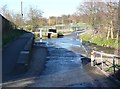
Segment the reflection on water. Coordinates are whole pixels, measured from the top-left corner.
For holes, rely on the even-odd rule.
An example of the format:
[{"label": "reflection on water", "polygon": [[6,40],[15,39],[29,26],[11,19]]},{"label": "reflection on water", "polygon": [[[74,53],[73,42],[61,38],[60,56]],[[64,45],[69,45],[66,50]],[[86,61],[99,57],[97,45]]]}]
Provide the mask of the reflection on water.
[{"label": "reflection on water", "polygon": [[[50,43],[54,43],[57,47],[67,48],[65,49],[71,50],[77,53],[81,53],[85,55],[83,56],[87,55],[86,56],[89,54],[91,54],[89,53],[93,50],[100,51],[102,51],[109,54],[114,54],[115,53],[115,49],[113,48],[111,48],[103,47],[92,44],[83,43],[83,47],[81,47],[81,43],[80,39],[68,38],[69,37],[65,38],[58,38],[48,39],[44,39],[45,42],[46,40],[49,44],[50,46]],[[88,54],[87,53],[88,51]]]},{"label": "reflection on water", "polygon": [[[33,86],[66,86],[70,85],[71,88],[78,87],[91,87],[95,85],[95,87],[97,83],[98,87],[101,83],[98,85],[99,81],[95,81],[94,83],[94,78],[91,77],[92,73],[91,69],[94,71],[97,71],[91,68],[89,68],[91,66],[86,66],[87,68],[86,68],[83,66],[89,63],[87,62],[91,62],[86,60],[86,59],[89,59],[80,55],[86,54],[85,49],[85,48],[89,48],[88,47],[92,49],[92,46],[94,49],[94,46],[92,45],[85,44],[81,45],[81,43],[80,39],[75,38],[75,34],[72,34],[72,36],[68,36],[63,38],[43,39],[42,43],[43,42],[45,42],[47,43],[47,47],[48,51],[47,58],[48,59],[46,63],[46,67],[39,78],[39,81]],[[91,71],[89,71],[91,75],[89,76],[88,72],[87,71],[89,70]],[[101,75],[99,80],[102,79]],[[84,69],[84,68],[88,70],[86,71]],[[96,49],[98,49],[97,47]]]},{"label": "reflection on water", "polygon": [[81,51],[82,50],[86,51],[83,53],[87,55],[88,55],[87,52],[88,50],[89,54],[92,50],[101,51],[102,51],[106,53],[113,54],[115,53],[115,49],[114,48],[110,48],[98,46],[94,44],[90,44],[86,42],[83,42],[82,45],[83,43],[83,47],[81,48],[81,41],[82,40],[78,39],[77,34],[83,33],[81,31],[79,32],[75,32],[71,34],[66,36],[63,38],[55,38],[47,39],[43,39],[43,43],[44,41],[48,43],[49,43],[49,47],[50,45],[52,46],[54,46],[50,44],[54,44],[56,47],[61,47],[67,49],[67,50],[71,50],[77,53],[80,53]]},{"label": "reflection on water", "polygon": [[[74,48],[77,48],[79,50],[83,50],[83,48],[81,48],[81,44],[80,39],[64,38],[55,38],[57,39],[53,38],[55,39],[44,39],[44,41],[48,42],[49,47],[51,45],[49,44],[54,44],[55,46],[59,48],[60,46],[60,48],[64,48],[68,50],[73,51],[76,53],[78,53],[77,50],[76,52]],[[80,52],[79,51],[79,53],[80,53]]]}]

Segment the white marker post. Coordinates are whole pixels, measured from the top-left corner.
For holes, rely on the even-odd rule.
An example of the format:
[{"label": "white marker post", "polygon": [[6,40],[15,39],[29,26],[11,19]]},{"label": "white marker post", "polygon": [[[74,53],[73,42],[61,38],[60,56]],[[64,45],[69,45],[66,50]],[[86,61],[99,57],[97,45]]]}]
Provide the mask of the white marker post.
[{"label": "white marker post", "polygon": [[81,40],[81,45],[82,43],[82,38]]},{"label": "white marker post", "polygon": [[91,54],[91,66],[94,66],[94,51],[92,51]]},{"label": "white marker post", "polygon": [[80,39],[80,45],[82,48],[82,39]]},{"label": "white marker post", "polygon": [[101,51],[101,68],[103,71],[103,53],[102,55],[103,51]]},{"label": "white marker post", "polygon": [[40,30],[40,42],[42,42],[42,27]]}]

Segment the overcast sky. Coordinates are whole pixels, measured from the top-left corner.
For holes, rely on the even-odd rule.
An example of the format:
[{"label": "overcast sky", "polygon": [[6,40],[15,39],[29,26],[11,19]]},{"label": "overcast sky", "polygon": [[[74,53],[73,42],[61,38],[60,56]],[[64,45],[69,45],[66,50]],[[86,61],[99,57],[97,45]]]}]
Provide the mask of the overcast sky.
[{"label": "overcast sky", "polygon": [[[31,6],[36,8],[39,9],[40,9],[44,12],[43,17],[55,16],[59,16],[65,14],[71,14],[75,12],[76,10],[76,9],[80,3],[81,2],[84,0],[22,0],[23,4],[23,10],[24,14],[29,10],[27,9]],[[20,13],[20,6],[21,8],[20,4],[21,0],[1,0],[0,3],[0,7],[5,6],[3,5],[7,5],[9,9],[15,12]]]}]

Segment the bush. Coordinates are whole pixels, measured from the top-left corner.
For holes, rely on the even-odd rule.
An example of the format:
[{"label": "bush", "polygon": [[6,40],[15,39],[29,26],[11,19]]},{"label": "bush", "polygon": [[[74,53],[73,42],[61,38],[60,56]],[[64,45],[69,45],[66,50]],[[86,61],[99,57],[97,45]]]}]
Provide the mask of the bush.
[{"label": "bush", "polygon": [[63,35],[63,33],[62,32],[58,32],[58,35]]},{"label": "bush", "polygon": [[34,37],[36,38],[40,37],[40,34],[35,34]]},{"label": "bush", "polygon": [[63,37],[64,36],[62,32],[58,32],[57,35],[58,39],[60,37]]},{"label": "bush", "polygon": [[90,41],[91,37],[91,35],[89,34],[84,34],[80,36],[81,39],[85,41]]}]

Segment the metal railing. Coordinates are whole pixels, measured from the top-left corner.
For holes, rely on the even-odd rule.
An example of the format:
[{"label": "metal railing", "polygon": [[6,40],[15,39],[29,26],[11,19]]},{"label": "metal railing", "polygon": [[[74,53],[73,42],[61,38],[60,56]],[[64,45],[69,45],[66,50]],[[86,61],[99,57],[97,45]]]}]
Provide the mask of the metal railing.
[{"label": "metal railing", "polygon": [[108,72],[106,71],[113,72],[115,74],[118,69],[119,71],[120,67],[120,62],[119,64],[120,60],[119,61],[120,57],[120,56],[115,55],[111,54],[104,53],[101,51],[102,52],[94,51],[94,49],[91,53],[91,66],[96,66],[100,67],[100,69],[105,71]]}]

